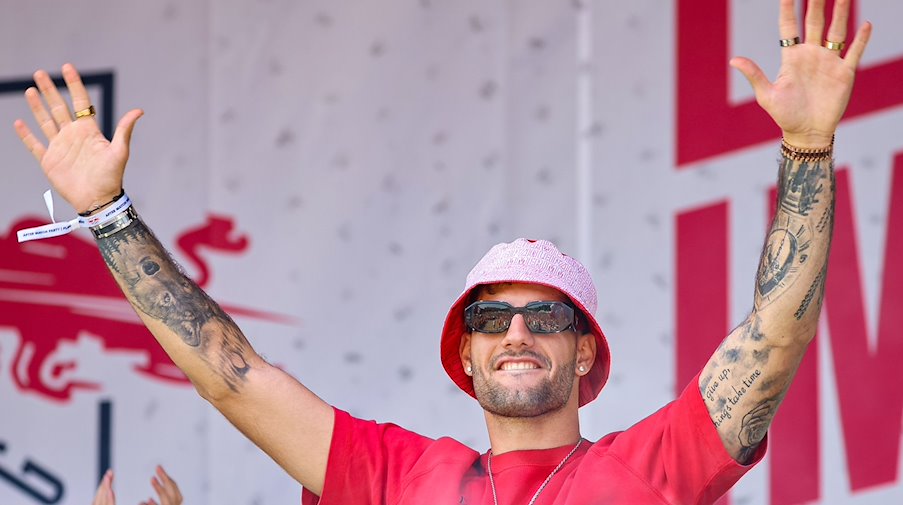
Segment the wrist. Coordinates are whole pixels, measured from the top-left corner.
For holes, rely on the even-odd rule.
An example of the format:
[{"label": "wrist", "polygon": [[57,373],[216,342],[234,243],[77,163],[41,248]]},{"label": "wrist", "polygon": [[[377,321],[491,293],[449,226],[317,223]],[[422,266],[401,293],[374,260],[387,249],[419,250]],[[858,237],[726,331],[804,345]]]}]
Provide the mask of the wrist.
[{"label": "wrist", "polygon": [[830,134],[818,132],[811,132],[803,133],[782,131],[782,137],[785,143],[796,148],[806,150],[819,150],[833,147],[834,137],[833,133]]},{"label": "wrist", "polygon": [[129,226],[139,218],[134,208],[129,202],[123,209],[110,217],[107,221],[102,224],[91,227],[90,229],[96,240],[107,238],[121,231]]},{"label": "wrist", "polygon": [[108,237],[124,229],[137,219],[137,215],[132,207],[129,197],[123,192],[112,204],[102,206],[102,209],[91,215],[78,217],[71,220],[58,222],[53,219],[53,207],[49,189],[44,196],[51,217],[52,223],[46,225],[23,229],[17,231],[17,238],[19,242],[49,238],[67,234],[79,228],[90,228],[96,238],[100,239]]},{"label": "wrist", "polygon": [[80,217],[88,217],[97,213],[114,204],[126,194],[123,187],[118,194],[105,198],[100,198],[96,201],[102,203],[95,203],[84,209],[75,209]]},{"label": "wrist", "polygon": [[816,162],[824,160],[829,160],[833,158],[833,137],[826,145],[822,144],[822,147],[801,147],[792,143],[785,138],[781,142],[781,153],[784,158],[799,162]]}]

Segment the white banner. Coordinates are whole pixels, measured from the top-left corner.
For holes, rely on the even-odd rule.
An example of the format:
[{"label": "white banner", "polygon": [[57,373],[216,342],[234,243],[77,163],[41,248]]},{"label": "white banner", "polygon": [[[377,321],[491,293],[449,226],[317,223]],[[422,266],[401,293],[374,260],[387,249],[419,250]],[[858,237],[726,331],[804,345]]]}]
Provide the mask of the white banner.
[{"label": "white banner", "polygon": [[[504,2],[405,0],[374,2],[82,2],[10,2],[0,20],[0,116],[8,124],[29,114],[21,94],[35,68],[57,73],[67,60],[80,68],[106,131],[131,107],[146,110],[135,131],[125,187],[139,213],[195,279],[235,318],[257,350],[331,403],[360,417],[390,421],[430,436],[452,436],[483,452],[489,445],[480,408],[448,380],[439,364],[439,334],[446,310],[462,289],[465,274],[491,245],[521,236],[550,239],[587,265],[599,285],[599,320],[613,348],[612,379],[599,399],[582,410],[582,434],[592,439],[629,426],[673,398],[752,304],[753,281],[776,177],[779,131],[756,105],[743,78],[726,64],[732,54],[751,56],[773,77],[778,67],[777,2]],[[41,195],[48,184],[10,127],[0,139],[6,181],[0,195],[0,504],[89,504],[103,467],[113,465],[118,502],[135,503],[154,495],[148,479],[161,463],[179,484],[188,503],[298,503],[301,488],[202,400],[154,342],[109,276],[87,231],[19,245],[15,230],[48,223]],[[876,25],[847,116],[837,133],[838,217],[822,330],[771,432],[770,453],[721,503],[752,504],[883,504],[903,501],[899,472],[902,402],[896,369],[903,359],[903,272],[895,264],[903,245],[891,232],[903,224],[903,36],[896,26],[903,13],[900,1],[854,1],[855,23],[870,18]],[[699,286],[722,297],[687,296]]]}]

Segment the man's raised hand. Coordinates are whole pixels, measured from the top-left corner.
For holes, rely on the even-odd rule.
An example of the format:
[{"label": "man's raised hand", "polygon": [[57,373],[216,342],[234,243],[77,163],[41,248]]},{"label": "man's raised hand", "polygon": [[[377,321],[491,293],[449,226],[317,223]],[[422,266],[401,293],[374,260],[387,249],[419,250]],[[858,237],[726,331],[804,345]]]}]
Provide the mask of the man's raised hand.
[{"label": "man's raised hand", "polygon": [[46,144],[36,136],[23,120],[17,119],[14,124],[14,128],[25,146],[38,162],[54,189],[80,213],[112,201],[121,192],[123,175],[129,154],[129,145],[132,131],[137,120],[144,112],[139,109],[130,110],[120,119],[111,142],[104,137],[92,115],[88,115],[75,119],[72,111],[87,111],[91,107],[89,95],[75,67],[67,63],[61,68],[72,102],[72,110],[57,89],[47,72],[39,69],[34,75],[35,86],[26,90],[25,97],[33,116],[46,140]]},{"label": "man's raised hand", "polygon": [[[752,85],[757,101],[781,128],[788,143],[799,148],[812,148],[828,146],[849,102],[857,67],[870,37],[872,26],[867,22],[859,28],[845,55],[839,50],[825,47],[827,41],[845,43],[851,0],[839,0],[835,2],[830,26],[825,33],[825,0],[809,0],[801,42],[781,48],[782,61],[779,73],[774,82],[770,82],[758,65],[746,58],[738,57],[731,60],[730,64],[744,75]],[[801,36],[795,9],[795,0],[781,0],[779,21],[780,37],[789,41]]]}]

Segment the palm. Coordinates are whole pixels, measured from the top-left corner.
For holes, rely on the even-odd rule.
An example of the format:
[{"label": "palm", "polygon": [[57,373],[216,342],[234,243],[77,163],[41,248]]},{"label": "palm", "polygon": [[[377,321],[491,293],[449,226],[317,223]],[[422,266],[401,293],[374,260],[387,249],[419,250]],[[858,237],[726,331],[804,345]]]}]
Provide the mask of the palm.
[{"label": "palm", "polygon": [[120,190],[123,173],[129,152],[120,152],[105,138],[93,122],[85,121],[76,121],[61,130],[49,144],[46,152],[40,161],[42,169],[50,182],[60,195],[78,209],[91,207],[93,198],[85,197],[94,193],[109,194],[117,194]]},{"label": "palm", "polygon": [[[848,104],[854,82],[855,72],[871,33],[871,25],[866,23],[858,31],[845,56],[822,45],[822,40],[845,41],[850,1],[837,0],[831,26],[824,34],[824,0],[810,0],[806,21],[805,43],[792,43],[782,49],[782,61],[780,71],[774,82],[770,82],[756,63],[744,58],[735,58],[730,64],[742,72],[752,85],[758,102],[783,131],[785,138],[800,147],[819,147],[829,144]],[[793,0],[781,0],[780,35],[787,40],[794,39],[799,34]]]},{"label": "palm", "polygon": [[779,73],[770,90],[763,98],[760,103],[784,131],[804,134],[811,133],[833,133],[842,117],[852,90],[855,73],[844,65],[843,61],[830,51],[820,47],[808,45],[796,52],[787,55]]},{"label": "palm", "polygon": [[[68,104],[64,101],[47,73],[39,70],[35,75],[35,82],[40,90],[31,87],[25,92],[26,99],[35,119],[48,142],[46,147],[21,119],[16,121],[15,128],[26,147],[38,161],[54,189],[79,212],[95,208],[108,202],[121,191],[123,174],[128,157],[131,131],[142,112],[136,109],[128,112],[121,118],[111,142],[106,139],[91,116],[87,116],[73,120]],[[90,106],[89,96],[75,68],[68,64],[63,66],[63,76],[66,81],[74,110],[87,110]]]}]

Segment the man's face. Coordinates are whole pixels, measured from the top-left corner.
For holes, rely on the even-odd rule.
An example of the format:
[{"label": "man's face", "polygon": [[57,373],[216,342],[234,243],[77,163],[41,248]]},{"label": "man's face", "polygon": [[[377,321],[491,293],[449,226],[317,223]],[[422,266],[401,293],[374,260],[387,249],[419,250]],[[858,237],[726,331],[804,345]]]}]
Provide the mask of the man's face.
[{"label": "man's face", "polygon": [[[543,334],[532,334],[524,323],[523,316],[519,314],[513,317],[510,327],[505,333],[491,334],[475,332],[465,334],[462,340],[461,353],[463,365],[471,367],[476,397],[485,411],[505,417],[534,417],[559,410],[570,402],[577,404],[578,388],[577,366],[582,365],[589,371],[595,353],[594,340],[591,334],[579,336],[571,329],[559,333]],[[484,287],[475,300],[506,302],[515,307],[521,307],[533,301],[568,301],[567,297],[557,290],[543,286],[526,284],[501,284]]]}]

